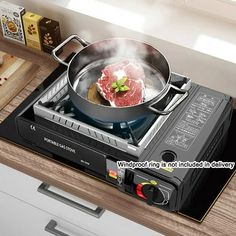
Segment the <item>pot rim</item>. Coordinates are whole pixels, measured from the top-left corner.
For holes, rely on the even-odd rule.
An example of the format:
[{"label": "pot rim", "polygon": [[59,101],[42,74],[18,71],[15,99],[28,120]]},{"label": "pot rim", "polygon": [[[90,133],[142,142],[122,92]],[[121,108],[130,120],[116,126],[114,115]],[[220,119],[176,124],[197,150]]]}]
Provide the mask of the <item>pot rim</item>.
[{"label": "pot rim", "polygon": [[[147,43],[140,40],[133,39],[129,38],[121,37],[115,37],[113,38],[107,38],[102,40],[98,40],[92,43],[91,43],[84,47],[73,56],[68,64],[67,71],[67,80],[68,84],[73,92],[77,94],[80,98],[89,103],[95,105],[110,109],[121,109],[134,108],[145,105],[145,106],[149,106],[150,104],[154,104],[158,102],[165,96],[165,92],[167,91],[170,84],[171,72],[170,64],[169,63],[167,59],[162,52],[161,52],[157,49],[151,45]],[[89,47],[95,44],[108,41],[112,41],[110,40],[126,40],[133,41],[137,43],[143,44],[149,47],[150,47],[162,55],[167,64],[168,68],[168,77],[165,85],[162,90],[158,93],[159,94],[150,100],[146,101],[145,101],[139,104],[129,106],[117,107],[108,106],[101,104],[97,104],[85,98],[75,91],[71,83],[69,73],[71,66],[71,62],[72,64],[74,60],[76,56],[77,56],[84,51]]]}]

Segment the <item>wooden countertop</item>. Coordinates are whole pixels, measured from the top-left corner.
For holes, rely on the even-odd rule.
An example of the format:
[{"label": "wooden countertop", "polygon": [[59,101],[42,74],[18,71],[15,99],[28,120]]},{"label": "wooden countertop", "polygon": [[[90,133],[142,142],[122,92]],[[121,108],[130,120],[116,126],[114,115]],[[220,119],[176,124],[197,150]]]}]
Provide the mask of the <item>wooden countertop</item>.
[{"label": "wooden countertop", "polygon": [[[48,159],[21,148],[13,144],[0,140],[0,162],[41,180],[47,183],[62,189],[84,199],[136,222],[166,235],[235,235],[236,231],[236,176],[233,177],[209,213],[201,224],[192,221],[182,216],[173,213],[169,213],[154,207],[149,206],[140,200],[133,198],[102,182],[61,164],[52,161]],[[5,40],[0,37],[0,50],[4,51],[31,61],[41,66],[35,77],[30,84],[15,97],[0,113],[0,122],[18,106],[34,89],[38,85],[57,67],[57,63],[53,61],[50,55],[35,50],[29,49],[25,47]]]}]

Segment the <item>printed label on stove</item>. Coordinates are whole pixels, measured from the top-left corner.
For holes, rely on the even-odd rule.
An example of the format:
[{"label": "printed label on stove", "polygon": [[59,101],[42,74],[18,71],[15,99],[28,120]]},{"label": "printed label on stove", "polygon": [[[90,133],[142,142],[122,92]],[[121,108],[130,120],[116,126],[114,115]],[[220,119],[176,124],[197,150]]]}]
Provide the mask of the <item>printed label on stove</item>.
[{"label": "printed label on stove", "polygon": [[217,106],[220,100],[220,99],[203,93],[199,93],[194,100],[187,109],[170,134],[167,138],[165,142],[170,145],[180,148],[186,151],[190,148],[192,144],[201,131],[207,121],[210,117]]}]

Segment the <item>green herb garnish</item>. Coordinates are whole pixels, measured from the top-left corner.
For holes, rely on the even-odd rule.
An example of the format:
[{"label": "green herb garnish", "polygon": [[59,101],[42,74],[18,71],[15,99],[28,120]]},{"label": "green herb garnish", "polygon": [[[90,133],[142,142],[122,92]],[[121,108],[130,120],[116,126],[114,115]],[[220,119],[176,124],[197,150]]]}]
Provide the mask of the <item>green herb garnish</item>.
[{"label": "green herb garnish", "polygon": [[128,86],[124,84],[128,79],[129,78],[125,76],[121,79],[116,80],[118,81],[112,83],[112,88],[115,89],[115,92],[124,92],[129,90],[129,87]]}]

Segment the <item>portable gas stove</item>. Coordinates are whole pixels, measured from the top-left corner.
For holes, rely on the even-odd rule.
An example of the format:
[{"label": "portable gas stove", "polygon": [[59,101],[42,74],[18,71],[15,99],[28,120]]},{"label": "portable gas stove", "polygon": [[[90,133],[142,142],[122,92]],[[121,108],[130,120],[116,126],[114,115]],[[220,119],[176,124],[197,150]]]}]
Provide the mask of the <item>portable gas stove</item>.
[{"label": "portable gas stove", "polygon": [[[50,157],[77,168],[89,174],[99,178],[115,186],[120,190],[144,201],[151,205],[155,205],[169,211],[178,211],[199,181],[203,178],[207,170],[195,169],[118,169],[116,162],[121,160],[130,161],[186,161],[209,161],[216,160],[224,146],[232,114],[232,99],[227,95],[193,83],[188,78],[173,73],[170,82],[180,88],[190,88],[188,97],[168,116],[151,115],[138,120],[120,123],[102,123],[84,115],[73,106],[67,93],[67,83],[65,67],[60,66],[22,103],[5,123],[16,120],[17,133],[12,139],[18,143]],[[156,108],[166,109],[173,104],[179,95],[175,95],[170,91]]]}]

